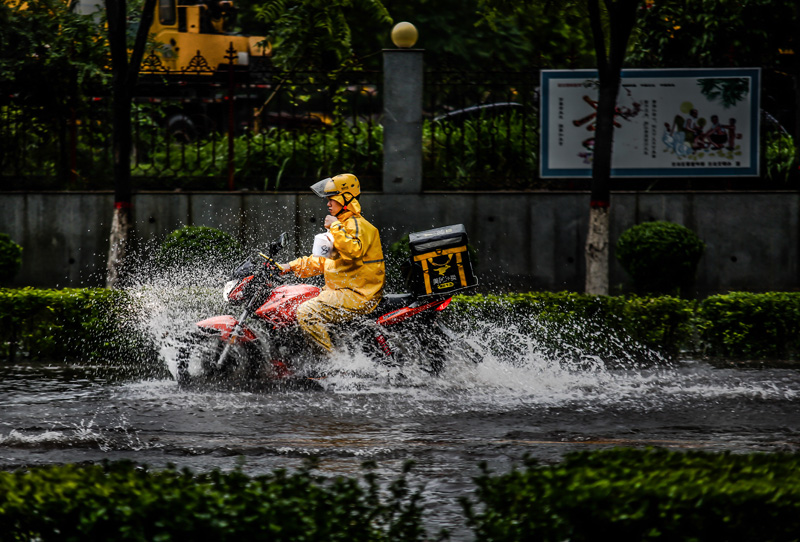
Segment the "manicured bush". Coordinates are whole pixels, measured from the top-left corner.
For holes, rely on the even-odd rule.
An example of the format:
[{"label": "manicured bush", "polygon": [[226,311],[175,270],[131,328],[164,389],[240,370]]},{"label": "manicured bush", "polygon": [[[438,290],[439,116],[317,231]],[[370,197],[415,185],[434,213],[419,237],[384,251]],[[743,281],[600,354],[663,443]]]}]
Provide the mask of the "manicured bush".
[{"label": "manicured bush", "polygon": [[636,292],[640,294],[665,294],[692,297],[692,293],[697,265],[705,249],[705,245],[694,232],[681,225],[663,221],[641,223],[624,231],[617,241],[615,254],[621,265],[632,277]]},{"label": "manicured bush", "polygon": [[[0,539],[41,541],[144,540],[397,541],[433,540],[423,524],[422,489],[410,487],[406,479],[410,464],[397,479],[384,486],[369,469],[362,476],[327,478],[313,474],[313,461],[292,474],[282,469],[252,478],[239,471],[196,474],[171,468],[157,471],[125,461],[100,465],[58,465],[0,473]],[[475,480],[474,498],[462,498],[466,522],[476,541],[564,541],[617,540],[621,542],[655,540],[795,541],[800,530],[800,454],[739,454],[621,448],[569,454],[558,464],[542,466],[529,458],[522,467],[497,476],[481,465],[482,473]]]},{"label": "manicured bush", "polygon": [[545,350],[557,352],[567,345],[585,355],[597,355],[608,361],[616,360],[659,361],[662,357],[675,358],[681,350],[692,349],[694,302],[670,296],[646,298],[634,296],[625,297],[597,296],[567,292],[533,292],[499,295],[456,295],[450,321],[455,326],[481,321],[525,325],[525,331],[538,340]]},{"label": "manicured bush", "polygon": [[181,267],[195,267],[200,266],[205,269],[221,265],[229,266],[242,256],[242,248],[240,243],[229,234],[215,228],[204,226],[185,226],[172,232],[161,245],[156,258],[159,265],[170,268]]},{"label": "manicured bush", "polygon": [[32,468],[28,471],[0,472],[0,538],[12,540],[75,541],[212,540],[216,541],[267,540],[274,542],[315,541],[405,541],[428,540],[423,525],[419,491],[411,491],[405,480],[405,474],[390,484],[387,493],[381,492],[376,475],[368,471],[360,479],[340,477],[330,480],[314,475],[307,467],[291,475],[283,470],[252,478],[237,471],[229,473],[214,472],[196,475],[187,470],[152,471],[129,463],[114,463],[101,466],[69,465]]},{"label": "manicured bush", "polygon": [[10,236],[4,233],[0,233],[0,283],[8,282],[13,279],[21,266],[23,249],[10,238]]},{"label": "manicured bush", "polygon": [[[800,293],[735,293],[712,296],[700,302],[673,297],[596,296],[567,292],[532,292],[500,295],[458,295],[443,316],[452,327],[468,333],[481,324],[498,325],[503,329],[513,326],[536,342],[544,354],[562,354],[568,350],[587,356],[598,356],[608,363],[634,361],[659,362],[687,355],[701,354],[711,358],[775,360],[800,359]],[[150,337],[146,337],[136,325],[140,312],[134,299],[124,291],[91,289],[39,290],[24,289],[0,289],[0,356],[7,359],[17,352],[34,359],[58,359],[153,360],[157,357]],[[217,292],[187,289],[187,301],[217,299]]]},{"label": "manicured bush", "polygon": [[464,500],[465,511],[477,541],[581,541],[608,540],[637,542],[653,540],[795,541],[800,533],[800,454],[754,454],[742,455],[656,450],[617,449],[568,455],[561,464],[541,467],[531,460],[523,469],[497,476],[490,474],[484,465],[482,474],[477,479],[476,501]]},{"label": "manicured bush", "polygon": [[702,349],[707,355],[737,359],[797,359],[800,355],[800,292],[747,293],[743,292],[734,292],[728,294],[711,296],[701,302],[698,308],[697,328]]},{"label": "manicured bush", "polygon": [[143,335],[136,327],[136,305],[124,291],[101,289],[79,289],[45,290],[25,288],[21,289],[0,289],[0,354],[5,360],[23,354],[30,359],[43,359],[52,360],[65,359],[121,361],[132,360],[139,362],[139,368],[145,368],[143,362],[155,360],[155,354],[149,338]]}]

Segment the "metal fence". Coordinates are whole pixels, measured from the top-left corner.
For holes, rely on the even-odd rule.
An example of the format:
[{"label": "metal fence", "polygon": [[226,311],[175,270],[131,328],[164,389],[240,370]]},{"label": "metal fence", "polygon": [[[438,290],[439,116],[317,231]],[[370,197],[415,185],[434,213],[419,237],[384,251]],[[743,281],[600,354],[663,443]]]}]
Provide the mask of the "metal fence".
[{"label": "metal fence", "polygon": [[[373,72],[326,74],[299,72],[283,73],[266,69],[240,69],[231,63],[229,69],[214,70],[199,56],[184,70],[177,72],[166,70],[154,55],[145,60],[134,100],[132,172],[136,189],[291,189],[299,182],[305,189],[309,178],[357,165],[367,186],[380,187],[382,159],[382,139],[379,121],[378,74]],[[111,187],[111,97],[101,95],[75,102],[69,113],[47,123],[40,120],[53,115],[13,94],[0,103],[0,162],[4,188],[51,188],[94,189]]]},{"label": "metal fence", "polygon": [[[310,180],[339,171],[356,171],[366,190],[382,190],[382,73],[373,71],[339,73],[279,72],[262,63],[243,68],[234,64],[232,53],[228,65],[215,70],[199,55],[182,71],[168,71],[154,54],[145,59],[134,101],[132,170],[134,189],[186,190],[304,190]],[[423,162],[424,190],[588,189],[589,179],[542,180],[538,177],[539,127],[539,72],[535,70],[523,73],[426,72],[424,81]],[[112,189],[111,97],[101,92],[94,96],[41,104],[19,89],[0,89],[0,190],[83,189]],[[793,142],[781,140],[769,115],[762,110],[762,176],[750,178],[612,180],[611,189],[723,190],[728,189],[786,189],[796,186],[800,173],[795,166]]]},{"label": "metal fence", "polygon": [[522,73],[516,72],[467,73],[463,72],[429,72],[425,74],[424,108],[427,116],[424,128],[424,186],[428,189],[513,189],[530,188],[536,185],[538,178],[538,94],[539,74],[536,70]]},{"label": "metal fence", "polygon": [[[155,55],[145,58],[134,100],[132,174],[135,189],[229,189],[288,190],[307,187],[308,180],[337,171],[356,170],[366,190],[380,190],[382,176],[381,73],[364,71],[341,73],[278,72],[260,64],[243,69],[232,62],[217,71],[199,55],[181,72],[168,71]],[[536,113],[538,73],[430,73],[425,74],[424,111],[424,188],[429,189],[525,188],[535,181],[538,140]],[[105,94],[77,100],[55,115],[41,104],[31,104],[23,96],[11,94],[0,103],[0,177],[4,189],[100,189],[113,187],[111,139],[111,98]]]}]

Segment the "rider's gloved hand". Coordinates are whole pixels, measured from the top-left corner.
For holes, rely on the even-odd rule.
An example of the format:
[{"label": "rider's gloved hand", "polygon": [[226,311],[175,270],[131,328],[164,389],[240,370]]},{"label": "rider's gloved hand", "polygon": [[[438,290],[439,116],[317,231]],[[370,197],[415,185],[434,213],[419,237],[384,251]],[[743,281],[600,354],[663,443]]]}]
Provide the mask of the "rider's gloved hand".
[{"label": "rider's gloved hand", "polygon": [[283,275],[291,271],[291,266],[287,263],[278,263],[277,265],[279,269],[281,275]]}]

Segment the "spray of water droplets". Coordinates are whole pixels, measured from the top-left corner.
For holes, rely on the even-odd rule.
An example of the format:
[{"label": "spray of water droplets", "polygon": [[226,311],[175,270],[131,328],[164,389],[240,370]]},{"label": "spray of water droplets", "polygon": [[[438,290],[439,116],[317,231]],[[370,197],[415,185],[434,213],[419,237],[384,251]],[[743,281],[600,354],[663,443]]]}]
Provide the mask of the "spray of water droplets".
[{"label": "spray of water droplets", "polygon": [[[606,328],[601,322],[585,318],[561,319],[557,322],[532,315],[520,315],[500,304],[493,310],[471,314],[469,310],[446,311],[446,324],[455,330],[455,338],[443,353],[443,371],[435,377],[413,364],[398,367],[384,366],[350,345],[337,349],[321,369],[327,376],[318,383],[322,389],[340,394],[395,394],[420,398],[456,395],[477,404],[496,405],[500,402],[522,402],[547,406],[575,404],[592,405],[629,403],[657,408],[665,401],[679,401],[688,396],[706,396],[785,397],[798,391],[779,385],[738,385],[725,374],[702,364],[672,361],[634,341],[623,333]],[[231,264],[162,268],[144,258],[126,290],[136,300],[138,327],[153,339],[163,363],[174,377],[176,373],[176,355],[181,342],[197,321],[219,314],[235,314],[239,310],[225,304],[221,291]]]}]

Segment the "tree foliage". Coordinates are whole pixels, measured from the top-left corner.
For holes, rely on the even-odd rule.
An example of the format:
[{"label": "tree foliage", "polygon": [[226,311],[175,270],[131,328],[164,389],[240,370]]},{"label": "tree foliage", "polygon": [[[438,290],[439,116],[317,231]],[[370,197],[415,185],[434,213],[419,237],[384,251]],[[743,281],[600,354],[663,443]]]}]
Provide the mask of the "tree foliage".
[{"label": "tree foliage", "polygon": [[7,2],[0,3],[0,87],[4,93],[18,94],[25,99],[27,105],[39,107],[53,118],[57,115],[64,115],[66,107],[73,104],[69,99],[98,88],[108,80],[106,43],[100,38],[98,28],[92,17],[78,14],[69,9],[69,4],[61,0],[30,0],[14,4]]},{"label": "tree foliage", "polygon": [[533,68],[584,68],[592,66],[593,58],[590,27],[578,6],[570,6],[561,11],[555,9],[548,2],[516,3],[516,9],[507,11],[488,4],[485,0],[420,0],[414,3],[386,1],[385,4],[396,21],[405,20],[413,22],[420,30],[420,46],[426,50],[426,65],[433,69],[452,69],[472,71],[522,71]]},{"label": "tree foliage", "polygon": [[300,65],[324,69],[334,69],[353,56],[353,34],[359,32],[362,27],[353,25],[354,21],[369,22],[379,28],[384,27],[389,28],[392,22],[390,15],[380,0],[268,0],[262,4],[253,6],[256,18],[267,25],[269,38],[273,46],[273,62],[281,68],[290,68]]},{"label": "tree foliage", "polygon": [[[239,0],[242,15],[239,19],[242,32],[257,35],[269,35],[274,47],[274,59],[282,68],[300,60],[299,65],[325,67],[338,66],[343,59],[357,60],[360,65],[373,69],[380,69],[380,49],[393,47],[390,38],[392,24],[402,21],[412,22],[419,31],[418,47],[425,49],[425,62],[428,69],[443,70],[490,71],[502,70],[520,71],[536,67],[561,68],[583,68],[592,66],[593,58],[590,27],[579,5],[574,5],[563,11],[553,9],[549,3],[541,2],[520,5],[518,13],[511,14],[494,11],[487,17],[483,0],[417,0],[410,2],[396,0],[320,2],[277,0],[262,4],[256,0]],[[304,58],[301,53],[307,36],[320,49],[312,51]]]},{"label": "tree foliage", "polygon": [[[107,80],[107,47],[91,17],[71,12],[68,3],[61,0],[31,0],[27,2],[4,2],[0,4],[0,103],[6,120],[25,126],[32,131],[48,134],[52,139],[44,152],[58,155],[60,182],[66,182],[69,170],[67,155],[67,135],[70,119],[75,118],[90,106],[87,100],[80,98],[101,91]],[[19,145],[19,141],[2,140],[0,146],[7,147]]]},{"label": "tree foliage", "polygon": [[0,282],[5,282],[11,280],[20,269],[22,261],[22,247],[13,241],[8,234],[0,233]]},{"label": "tree foliage", "polygon": [[797,45],[797,9],[795,0],[742,0],[721,2],[717,0],[659,0],[650,4],[641,14],[634,39],[636,44],[630,51],[629,60],[634,66],[646,68],[672,67],[676,68],[750,66],[773,67],[781,63],[781,52],[787,52]]}]

